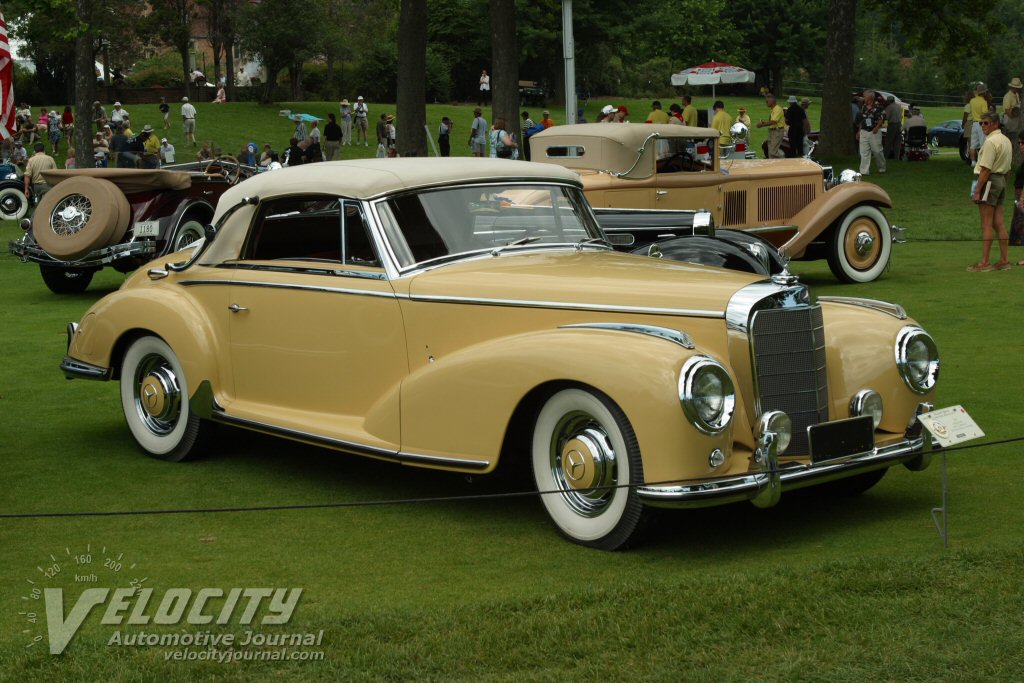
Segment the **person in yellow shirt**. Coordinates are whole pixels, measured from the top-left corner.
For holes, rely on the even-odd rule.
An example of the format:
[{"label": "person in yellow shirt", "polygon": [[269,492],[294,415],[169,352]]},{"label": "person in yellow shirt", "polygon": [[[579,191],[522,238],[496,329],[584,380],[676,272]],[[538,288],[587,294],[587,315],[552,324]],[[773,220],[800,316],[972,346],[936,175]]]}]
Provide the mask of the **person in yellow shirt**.
[{"label": "person in yellow shirt", "polygon": [[720,148],[732,145],[730,133],[733,121],[731,116],[726,112],[722,101],[715,101],[713,105],[714,115],[712,119],[710,127],[720,132],[719,143]]},{"label": "person in yellow shirt", "polygon": [[970,136],[970,155],[972,162],[972,166],[976,162],[978,155],[978,151],[982,146],[985,139],[985,134],[980,125],[981,118],[988,110],[989,102],[985,95],[988,91],[987,86],[983,83],[978,83],[975,88],[975,96],[969,101],[970,119],[973,125]]},{"label": "person in yellow shirt", "polygon": [[684,105],[683,112],[683,121],[684,125],[694,127],[698,126],[698,114],[696,109],[692,104],[692,97],[688,95],[683,95],[682,100]]},{"label": "person in yellow shirt", "polygon": [[[968,272],[985,272],[995,270],[1007,270],[1011,268],[1008,258],[1008,238],[1003,215],[1003,207],[1006,191],[1006,177],[1011,168],[1013,151],[1011,142],[1001,133],[997,114],[986,111],[981,117],[979,128],[983,129],[985,137],[974,171],[977,179],[972,195],[972,200],[979,208],[983,237],[982,242],[983,248],[982,261],[967,268]],[[989,260],[994,235],[998,235],[1000,261],[993,265]]]},{"label": "person in yellow shirt", "polygon": [[783,109],[779,106],[774,95],[769,93],[766,97],[766,104],[770,111],[769,120],[761,119],[757,126],[758,128],[769,127],[768,150],[768,158],[783,158],[784,154],[781,149],[781,144],[784,132],[785,122]]},{"label": "person in yellow shirt", "polygon": [[655,100],[652,104],[652,110],[645,121],[649,123],[662,124],[669,123],[669,115],[662,109],[662,105],[660,101]]},{"label": "person in yellow shirt", "polygon": [[751,120],[744,107],[738,107],[738,114],[736,120],[737,122],[742,123],[749,128],[751,125]]}]

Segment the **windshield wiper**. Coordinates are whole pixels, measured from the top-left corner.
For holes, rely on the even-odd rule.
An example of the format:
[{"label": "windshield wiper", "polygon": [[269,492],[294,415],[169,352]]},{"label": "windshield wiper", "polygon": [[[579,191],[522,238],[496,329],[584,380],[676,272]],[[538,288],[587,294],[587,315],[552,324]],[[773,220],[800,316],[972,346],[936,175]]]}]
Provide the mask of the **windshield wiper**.
[{"label": "windshield wiper", "polygon": [[531,236],[522,238],[495,248],[490,252],[492,256],[497,256],[504,250],[510,247],[525,245],[540,240],[542,236]]}]

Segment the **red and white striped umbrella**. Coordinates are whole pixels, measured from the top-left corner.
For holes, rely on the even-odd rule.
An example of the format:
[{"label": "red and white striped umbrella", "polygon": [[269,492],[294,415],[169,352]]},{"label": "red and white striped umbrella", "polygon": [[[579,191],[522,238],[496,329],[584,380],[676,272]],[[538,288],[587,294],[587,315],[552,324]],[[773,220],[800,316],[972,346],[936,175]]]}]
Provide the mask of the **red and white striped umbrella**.
[{"label": "red and white striped umbrella", "polygon": [[741,67],[721,62],[711,62],[687,68],[671,75],[671,84],[675,86],[692,85],[712,85],[714,99],[714,89],[717,84],[748,83],[755,81],[755,73]]}]

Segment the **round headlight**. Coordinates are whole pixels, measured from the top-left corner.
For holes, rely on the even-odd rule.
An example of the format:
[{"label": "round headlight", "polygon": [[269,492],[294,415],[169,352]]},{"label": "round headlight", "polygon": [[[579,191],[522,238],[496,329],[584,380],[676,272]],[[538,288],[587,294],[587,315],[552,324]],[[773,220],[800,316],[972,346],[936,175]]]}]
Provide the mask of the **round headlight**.
[{"label": "round headlight", "polygon": [[860,173],[851,169],[844,169],[839,175],[839,181],[835,184],[841,184],[849,182],[855,182],[861,180],[862,176]]},{"label": "round headlight", "polygon": [[711,434],[719,433],[727,427],[731,420],[735,407],[735,395],[733,383],[727,371],[720,363],[706,356],[696,356],[689,359],[683,366],[679,380],[679,397],[685,413],[689,419],[700,431]]},{"label": "round headlight", "polygon": [[897,366],[902,377],[910,389],[919,394],[925,394],[935,386],[939,371],[939,357],[936,344],[930,335],[921,328],[914,326],[906,326],[897,335],[895,351]]},{"label": "round headlight", "polygon": [[883,404],[881,396],[876,392],[869,389],[859,391],[851,400],[850,405],[850,413],[851,417],[871,415],[874,429],[878,428],[882,419],[883,409]]}]

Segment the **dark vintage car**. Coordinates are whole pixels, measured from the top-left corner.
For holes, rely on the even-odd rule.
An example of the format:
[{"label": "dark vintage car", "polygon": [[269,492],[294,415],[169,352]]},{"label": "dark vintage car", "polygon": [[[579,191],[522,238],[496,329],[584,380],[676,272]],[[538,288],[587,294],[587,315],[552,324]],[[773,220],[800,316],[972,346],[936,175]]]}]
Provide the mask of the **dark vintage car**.
[{"label": "dark vintage car", "polygon": [[44,283],[57,294],[83,292],[96,271],[108,266],[126,273],[156,257],[177,251],[204,236],[204,229],[212,218],[217,200],[231,186],[255,173],[255,169],[240,164],[232,157],[206,162],[194,162],[156,170],[100,168],[48,171],[43,174],[52,189],[40,199],[32,220],[22,220],[24,236],[9,243],[9,250],[24,261],[38,263]]},{"label": "dark vintage car", "polygon": [[538,106],[545,106],[546,102],[546,93],[544,89],[537,81],[521,80],[519,83],[519,93],[520,101],[523,105]]},{"label": "dark vintage car", "polygon": [[33,203],[32,198],[25,195],[24,188],[24,180],[18,173],[17,167],[11,164],[0,164],[0,220],[19,220],[25,217]]}]

